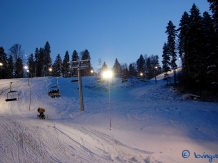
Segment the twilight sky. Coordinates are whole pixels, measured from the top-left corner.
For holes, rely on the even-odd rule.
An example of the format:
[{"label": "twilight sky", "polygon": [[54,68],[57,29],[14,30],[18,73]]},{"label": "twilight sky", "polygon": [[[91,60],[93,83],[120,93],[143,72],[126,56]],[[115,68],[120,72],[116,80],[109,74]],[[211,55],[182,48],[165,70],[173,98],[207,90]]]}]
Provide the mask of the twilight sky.
[{"label": "twilight sky", "polygon": [[47,40],[51,47],[51,55],[53,63],[58,53],[63,59],[66,51],[69,50],[70,58],[74,49],[79,53],[87,48],[90,53],[92,66],[96,69],[100,67],[98,61],[100,59],[108,64],[109,67],[113,67],[116,57],[120,63],[125,63],[129,64],[136,61],[141,54],[153,55],[159,55],[160,63],[162,59],[162,49],[163,45],[167,40],[166,27],[170,19],[177,28],[184,11],[189,12],[194,2],[200,11],[202,15],[204,11],[209,11],[209,3],[205,0],[0,0],[0,18],[1,22],[0,27],[0,44],[7,54],[12,45],[17,43],[22,45],[22,49],[24,50],[26,55],[34,53],[36,48],[44,47]]}]

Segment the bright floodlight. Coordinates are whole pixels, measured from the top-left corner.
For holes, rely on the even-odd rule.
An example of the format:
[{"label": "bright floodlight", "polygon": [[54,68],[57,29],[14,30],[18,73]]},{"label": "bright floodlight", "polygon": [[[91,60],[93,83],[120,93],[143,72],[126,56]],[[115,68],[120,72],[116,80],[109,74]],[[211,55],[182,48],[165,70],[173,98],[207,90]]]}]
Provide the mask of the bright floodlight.
[{"label": "bright floodlight", "polygon": [[106,70],[108,71],[104,71],[103,74],[103,78],[109,79],[113,77],[113,72],[110,70]]},{"label": "bright floodlight", "polygon": [[28,67],[29,66],[24,66],[24,70],[25,68],[27,71]]},{"label": "bright floodlight", "polygon": [[50,73],[52,70],[52,68],[49,68]]},{"label": "bright floodlight", "polygon": [[3,63],[0,62],[0,66],[3,66]]},{"label": "bright floodlight", "polygon": [[143,73],[141,71],[140,76],[143,76]]}]

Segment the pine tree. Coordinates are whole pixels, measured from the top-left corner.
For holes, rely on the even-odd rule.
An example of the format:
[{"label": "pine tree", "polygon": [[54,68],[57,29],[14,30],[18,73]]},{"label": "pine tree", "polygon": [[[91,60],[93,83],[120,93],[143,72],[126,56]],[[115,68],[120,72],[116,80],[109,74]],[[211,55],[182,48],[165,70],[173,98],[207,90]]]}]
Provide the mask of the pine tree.
[{"label": "pine tree", "polygon": [[42,48],[40,48],[38,52],[38,56],[37,69],[37,75],[38,77],[42,77],[45,76],[44,65],[45,61],[44,63],[44,49]]},{"label": "pine tree", "polygon": [[188,43],[187,45],[188,51],[188,55],[187,55],[189,78],[192,85],[196,85],[196,82],[202,82],[206,68],[205,70],[205,56],[203,48],[204,48],[203,41],[204,43],[204,39],[202,27],[202,17],[200,16],[200,12],[196,5],[194,3],[190,11],[190,28],[187,34],[189,37]]},{"label": "pine tree", "polygon": [[35,66],[34,57],[32,53],[31,53],[28,59],[28,65],[30,76],[32,76],[32,78],[35,72]]},{"label": "pine tree", "polygon": [[79,60],[79,56],[77,51],[75,50],[74,49],[72,56],[72,61],[78,61]]},{"label": "pine tree", "polygon": [[113,71],[115,75],[115,76],[120,77],[122,72],[121,66],[117,58],[116,57],[115,62],[113,66]]},{"label": "pine tree", "polygon": [[146,68],[146,75],[148,79],[152,78],[153,76],[153,67],[152,69],[153,66],[151,60],[151,59],[149,56],[146,60],[145,66]]},{"label": "pine tree", "polygon": [[107,70],[108,68],[107,64],[106,63],[105,61],[100,69],[99,73],[101,76],[102,72],[103,72]]},{"label": "pine tree", "polygon": [[165,43],[164,42],[163,51],[163,56],[162,54],[163,60],[162,61],[163,67],[163,71],[165,74],[164,73],[165,76],[164,77],[167,81],[167,86],[168,84],[168,76],[167,72],[170,71],[170,57],[167,44]]},{"label": "pine tree", "polygon": [[18,57],[16,62],[15,65],[15,77],[18,78],[22,78],[23,76],[23,71],[24,73],[23,68],[23,62],[21,58],[19,57]]},{"label": "pine tree", "polygon": [[128,78],[129,74],[129,72],[128,67],[126,63],[125,63],[121,65],[122,77],[124,78]]},{"label": "pine tree", "polygon": [[7,62],[8,62],[7,71],[7,78],[13,78],[14,76],[14,64],[12,55],[10,55]]},{"label": "pine tree", "polygon": [[69,65],[70,67],[69,58],[69,54],[67,50],[66,52],[63,60],[62,71],[63,77],[68,77],[69,75],[70,68]]},{"label": "pine tree", "polygon": [[49,68],[51,67],[52,63],[52,61],[50,55],[51,52],[49,42],[47,41],[44,47],[43,52],[44,53],[43,56],[44,57],[43,62],[44,60],[43,67],[43,74],[48,75],[49,73]]},{"label": "pine tree", "polygon": [[216,0],[207,0],[210,4],[210,10],[212,11],[214,20],[215,20],[214,29],[218,36],[218,1]]},{"label": "pine tree", "polygon": [[168,51],[168,47],[166,43],[164,43],[163,50],[163,56],[162,54],[163,60],[162,61],[163,67],[163,71],[166,75],[169,70],[170,72],[170,56]]},{"label": "pine tree", "polygon": [[61,76],[62,68],[62,60],[60,54],[58,54],[54,63],[52,67],[52,70],[53,76],[57,77]]},{"label": "pine tree", "polygon": [[91,59],[89,51],[86,49],[86,50],[81,52],[82,60],[90,60],[85,62],[84,63],[86,67],[87,65],[87,68],[83,70],[82,70],[81,74],[86,76],[90,76],[91,74],[92,67],[91,64]]},{"label": "pine tree", "polygon": [[190,26],[190,21],[189,14],[186,12],[184,12],[180,21],[179,27],[178,30],[179,32],[178,39],[179,37],[178,42],[179,42],[178,45],[179,56],[180,56],[182,63],[182,68],[184,81],[186,81],[186,80],[188,77],[189,72],[188,71],[188,56],[189,52],[187,47],[188,47],[189,38],[188,33]]},{"label": "pine tree", "polygon": [[204,12],[203,14],[202,25],[202,29],[204,37],[203,48],[203,52],[205,57],[204,62],[205,63],[204,68],[205,70],[203,75],[204,77],[205,82],[210,83],[214,82],[215,80],[215,74],[217,73],[218,59],[218,51],[217,47],[218,35],[216,35],[213,27],[214,23],[214,21],[211,17],[208,12]]},{"label": "pine tree", "polygon": [[172,69],[173,69],[174,73],[174,84],[176,84],[176,73],[175,71],[177,67],[176,60],[177,60],[176,57],[177,57],[176,50],[176,45],[175,41],[176,37],[176,32],[177,34],[175,27],[172,22],[173,21],[169,21],[166,32],[168,36],[167,47],[168,45],[168,52],[171,58],[170,64]]},{"label": "pine tree", "polygon": [[138,73],[144,73],[145,71],[145,60],[142,54],[141,54],[139,58],[136,63],[137,65],[137,69]]},{"label": "pine tree", "polygon": [[136,70],[134,66],[133,67],[133,63],[132,62],[129,66],[129,75],[132,76],[136,76]]},{"label": "pine tree", "polygon": [[34,58],[35,58],[34,63],[35,67],[35,71],[33,76],[38,77],[38,73],[39,75],[38,71],[39,67],[38,69],[39,63],[39,52],[38,48],[35,49]]},{"label": "pine tree", "polygon": [[7,55],[4,51],[4,48],[2,47],[0,47],[0,64],[1,62],[0,69],[0,74],[1,72],[0,76],[1,74],[0,78],[2,79],[3,78],[7,78],[7,72],[6,74],[8,64],[7,66]]},{"label": "pine tree", "polygon": [[[76,50],[73,51],[71,62],[72,61],[78,61],[79,60],[79,56]],[[77,69],[72,69],[72,73],[73,75],[77,75],[78,71],[77,73]],[[72,64],[72,67],[75,67],[79,64],[77,63],[72,62],[71,66]]]}]

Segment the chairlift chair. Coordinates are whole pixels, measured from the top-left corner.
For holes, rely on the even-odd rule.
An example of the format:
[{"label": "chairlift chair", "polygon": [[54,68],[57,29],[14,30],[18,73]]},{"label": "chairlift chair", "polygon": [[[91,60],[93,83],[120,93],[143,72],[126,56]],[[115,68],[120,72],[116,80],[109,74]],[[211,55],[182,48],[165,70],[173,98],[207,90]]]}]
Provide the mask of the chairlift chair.
[{"label": "chairlift chair", "polygon": [[76,75],[74,75],[74,78],[70,81],[73,82],[78,82],[78,76]]},{"label": "chairlift chair", "polygon": [[18,91],[13,91],[11,90],[11,86],[13,82],[10,82],[10,90],[7,94],[7,99],[4,101],[8,102],[13,101],[17,101],[19,98]]},{"label": "chairlift chair", "polygon": [[58,85],[58,81],[56,77],[56,85],[51,87],[48,93],[48,95],[52,98],[58,97],[56,98],[60,97],[60,89]]}]

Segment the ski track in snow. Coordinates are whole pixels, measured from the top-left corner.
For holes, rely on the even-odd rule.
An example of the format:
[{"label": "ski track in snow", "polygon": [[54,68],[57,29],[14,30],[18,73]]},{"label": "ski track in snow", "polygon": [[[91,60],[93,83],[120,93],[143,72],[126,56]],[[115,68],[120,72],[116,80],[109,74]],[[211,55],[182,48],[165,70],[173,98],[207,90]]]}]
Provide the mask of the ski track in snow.
[{"label": "ski track in snow", "polygon": [[[154,152],[145,151],[130,147],[123,144],[117,140],[110,136],[101,132],[76,125],[71,125],[70,130],[66,126],[62,127],[62,124],[55,124],[54,122],[45,120],[39,120],[16,118],[15,120],[13,116],[9,117],[1,116],[0,123],[0,130],[1,134],[0,139],[0,152],[1,162],[22,162],[20,163],[29,162],[90,162],[141,162],[147,159],[149,155]],[[95,144],[95,146],[90,148],[89,144]],[[62,129],[63,127],[66,131]]]}]

